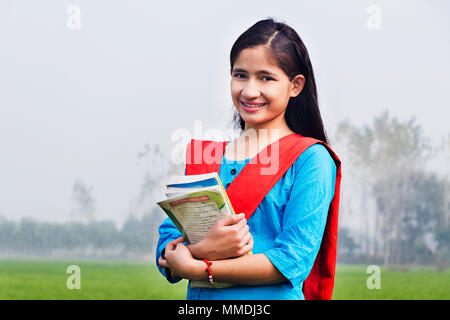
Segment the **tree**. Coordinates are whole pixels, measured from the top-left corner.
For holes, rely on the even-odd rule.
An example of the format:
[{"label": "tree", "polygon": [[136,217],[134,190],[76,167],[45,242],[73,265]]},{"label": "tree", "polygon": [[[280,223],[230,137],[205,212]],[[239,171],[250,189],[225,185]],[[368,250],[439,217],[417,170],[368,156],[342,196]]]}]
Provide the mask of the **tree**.
[{"label": "tree", "polygon": [[[376,198],[375,230],[374,235],[375,242],[371,245],[377,252],[381,246],[385,265],[399,263],[400,259],[403,222],[406,212],[408,187],[410,183],[410,171],[421,171],[430,155],[431,148],[420,127],[413,118],[405,122],[401,122],[394,118],[390,117],[387,110],[380,115],[375,117],[371,124],[357,127],[348,122],[341,123],[338,127],[337,136],[345,141],[346,149],[352,159],[352,176],[356,171],[361,187],[359,191],[363,199],[362,204],[363,208],[362,213],[367,214],[367,198]],[[368,223],[366,218],[366,228]]]},{"label": "tree", "polygon": [[[401,223],[401,227],[402,233],[396,238],[394,238],[396,242],[392,249],[391,255],[393,259],[392,264],[396,265],[410,263],[428,264],[433,262],[432,237],[444,213],[444,182],[434,173],[427,172],[424,170],[417,170],[392,176],[390,186],[394,189],[400,186],[405,192],[403,201],[394,201],[392,206],[393,212],[403,211]],[[384,192],[375,191],[375,196],[380,210],[383,210],[382,206],[386,202],[379,198]],[[377,184],[374,189],[378,190]]]},{"label": "tree", "polygon": [[[147,237],[150,231],[151,237],[150,241],[146,243],[150,250],[151,254],[154,254],[158,237],[157,228],[166,216],[156,203],[164,198],[165,182],[170,174],[184,174],[184,169],[180,164],[176,164],[166,156],[170,153],[164,152],[159,144],[145,144],[143,151],[138,153],[139,164],[144,167],[144,174],[139,193],[131,209],[129,223],[131,224],[133,220],[142,219],[142,223],[147,223],[148,229],[145,233],[141,233],[142,237]],[[130,226],[125,227],[130,229]]]},{"label": "tree", "polygon": [[89,222],[93,220],[95,211],[95,200],[92,195],[92,187],[88,187],[83,181],[79,180],[74,182],[72,192],[72,198],[73,208],[71,213],[73,217],[77,218],[85,222]]},{"label": "tree", "polygon": [[339,229],[338,244],[338,253],[337,251],[338,259],[342,262],[353,262],[355,258],[355,252],[360,246],[356,241],[352,235],[352,231],[344,227]]},{"label": "tree", "polygon": [[150,254],[152,250],[153,232],[154,225],[153,222],[152,215],[146,214],[141,219],[131,216],[127,219],[120,232],[120,241],[124,244],[123,252],[125,255],[138,254]]}]

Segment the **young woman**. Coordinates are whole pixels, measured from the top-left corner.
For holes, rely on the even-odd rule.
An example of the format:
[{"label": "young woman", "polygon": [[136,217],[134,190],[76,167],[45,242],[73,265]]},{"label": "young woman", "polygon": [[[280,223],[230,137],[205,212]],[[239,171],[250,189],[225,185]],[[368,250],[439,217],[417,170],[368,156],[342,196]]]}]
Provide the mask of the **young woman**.
[{"label": "young woman", "polygon": [[[313,69],[306,48],[297,33],[286,24],[267,19],[256,23],[241,35],[233,45],[230,56],[231,68],[231,95],[236,111],[235,118],[236,126],[242,130],[242,135],[234,141],[223,144],[219,175],[235,208],[242,208],[259,197],[256,209],[219,220],[209,231],[206,237],[195,245],[187,245],[170,219],[166,219],[159,228],[160,233],[156,261],[160,271],[172,284],[184,278],[192,280],[207,280],[211,273],[214,281],[232,282],[238,285],[228,288],[192,288],[189,281],[187,299],[304,299],[306,295],[305,281],[308,277],[308,298],[331,298],[334,274],[340,175],[340,161],[329,147],[318,104]],[[279,165],[283,167],[267,191],[261,192],[263,184],[271,178],[259,176],[249,169],[252,159],[257,159],[261,152],[276,145],[280,145]],[[196,173],[187,166],[186,174]],[[321,281],[328,277],[327,283]]]}]

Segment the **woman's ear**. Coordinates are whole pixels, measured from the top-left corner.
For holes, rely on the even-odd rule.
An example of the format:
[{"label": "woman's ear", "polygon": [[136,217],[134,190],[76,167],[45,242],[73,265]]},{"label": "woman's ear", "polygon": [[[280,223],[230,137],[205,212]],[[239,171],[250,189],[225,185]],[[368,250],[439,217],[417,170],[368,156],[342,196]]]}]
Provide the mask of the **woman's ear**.
[{"label": "woman's ear", "polygon": [[303,89],[305,82],[305,78],[303,75],[299,74],[298,76],[297,74],[291,82],[291,90],[290,97],[295,97],[299,95]]}]

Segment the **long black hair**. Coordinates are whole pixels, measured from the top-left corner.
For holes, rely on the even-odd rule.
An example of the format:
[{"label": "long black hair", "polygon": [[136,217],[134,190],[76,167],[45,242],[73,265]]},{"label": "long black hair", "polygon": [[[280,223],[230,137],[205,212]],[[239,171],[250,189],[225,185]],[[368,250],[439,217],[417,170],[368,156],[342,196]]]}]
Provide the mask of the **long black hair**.
[{"label": "long black hair", "polygon": [[[288,126],[291,130],[303,136],[314,138],[328,143],[327,137],[318,105],[317,93],[313,70],[307,49],[296,31],[285,23],[274,21],[271,17],[257,22],[247,30],[237,39],[232,48],[230,54],[230,63],[232,71],[235,62],[242,50],[260,45],[267,45],[270,53],[278,65],[285,73],[291,81],[296,75],[301,74],[305,77],[305,84],[303,89],[299,95],[290,98],[285,114],[285,119]],[[246,124],[236,110],[233,118],[234,128],[244,130]]]}]

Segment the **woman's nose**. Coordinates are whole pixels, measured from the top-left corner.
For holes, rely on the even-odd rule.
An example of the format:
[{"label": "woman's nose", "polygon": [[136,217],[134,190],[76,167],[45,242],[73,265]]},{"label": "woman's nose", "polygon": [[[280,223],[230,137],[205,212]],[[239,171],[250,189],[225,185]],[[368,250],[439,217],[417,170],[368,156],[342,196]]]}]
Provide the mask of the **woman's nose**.
[{"label": "woman's nose", "polygon": [[260,96],[260,92],[258,87],[257,87],[253,81],[248,81],[246,86],[243,88],[242,92],[242,96],[246,99],[250,100],[259,96]]}]

